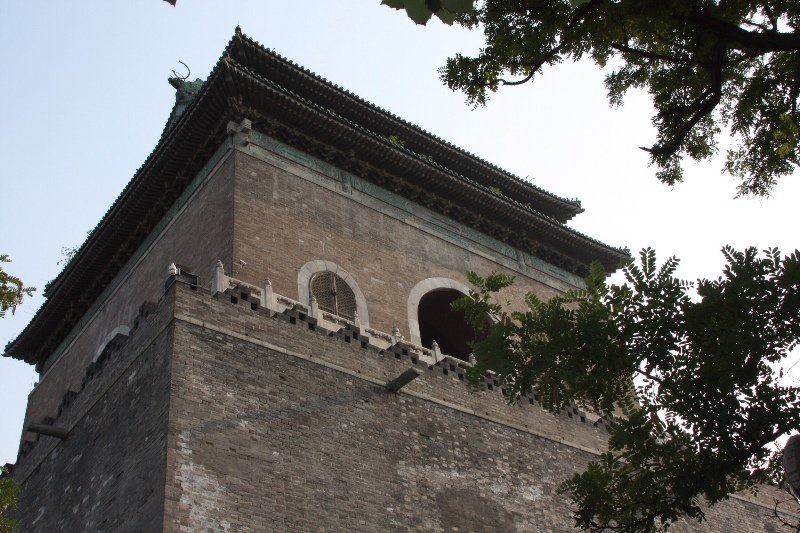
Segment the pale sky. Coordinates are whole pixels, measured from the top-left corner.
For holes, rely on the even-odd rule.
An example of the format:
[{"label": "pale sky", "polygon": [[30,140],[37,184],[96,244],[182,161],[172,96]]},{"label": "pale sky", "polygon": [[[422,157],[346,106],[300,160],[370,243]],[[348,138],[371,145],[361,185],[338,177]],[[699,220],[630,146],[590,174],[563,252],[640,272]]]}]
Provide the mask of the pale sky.
[{"label": "pale sky", "polygon": [[[449,141],[560,196],[581,198],[585,210],[569,226],[612,245],[629,247],[633,251],[652,245],[663,259],[674,254],[683,260],[679,273],[687,278],[718,277],[722,263],[721,245],[776,247],[787,253],[799,247],[795,224],[800,185],[796,175],[782,180],[770,199],[734,199],[736,180],[721,173],[723,156],[699,165],[687,163],[685,183],[669,188],[657,182],[640,147],[652,143],[651,110],[646,94],[631,94],[622,109],[609,109],[599,68],[588,62],[547,69],[532,85],[502,89],[485,108],[473,110],[439,82],[437,70],[450,54],[476,52],[483,36],[433,21],[426,27],[417,26],[401,13],[379,5],[380,0],[248,1],[179,0],[176,9],[160,0],[56,2],[30,0],[0,3],[0,154],[3,197],[1,254],[9,254],[14,262],[3,267],[39,290],[60,271],[61,248],[79,245],[104,214],[156,144],[174,102],[174,90],[166,83],[172,69],[181,70],[180,60],[191,66],[192,78],[207,76],[239,24],[250,37],[327,79]],[[0,359],[0,465],[15,461],[27,396],[37,378],[31,366],[4,357]],[[17,336],[43,302],[40,293],[0,322],[0,349]],[[792,370],[792,380],[800,379],[800,365]]]}]

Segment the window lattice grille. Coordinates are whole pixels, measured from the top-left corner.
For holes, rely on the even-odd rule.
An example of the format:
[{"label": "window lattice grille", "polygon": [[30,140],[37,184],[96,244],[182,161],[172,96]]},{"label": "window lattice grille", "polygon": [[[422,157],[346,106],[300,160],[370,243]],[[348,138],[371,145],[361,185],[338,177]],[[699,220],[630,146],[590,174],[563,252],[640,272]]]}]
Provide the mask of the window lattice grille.
[{"label": "window lattice grille", "polygon": [[354,318],[356,307],[356,302],[354,293],[347,283],[340,277],[332,272],[325,271],[316,273],[311,279],[310,284],[310,292],[316,298],[318,306],[321,310],[352,320]]}]

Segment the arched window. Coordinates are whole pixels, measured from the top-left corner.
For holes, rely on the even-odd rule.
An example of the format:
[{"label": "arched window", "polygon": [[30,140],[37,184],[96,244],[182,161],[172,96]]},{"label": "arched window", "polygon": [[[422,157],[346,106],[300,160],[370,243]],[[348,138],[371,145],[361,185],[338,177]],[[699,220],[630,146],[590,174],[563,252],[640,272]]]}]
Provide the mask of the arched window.
[{"label": "arched window", "polygon": [[356,297],[353,291],[347,283],[340,277],[336,274],[330,271],[316,272],[311,278],[309,289],[310,293],[316,298],[318,306],[322,310],[348,319],[353,321],[357,307]]},{"label": "arched window", "polygon": [[453,301],[463,296],[463,292],[450,288],[443,288],[430,291],[423,295],[419,301],[417,317],[422,347],[431,348],[432,342],[436,341],[442,353],[464,360],[468,359],[470,351],[469,344],[476,337],[474,329],[465,321],[464,311],[454,311],[451,306]]},{"label": "arched window", "polygon": [[312,295],[316,298],[319,309],[329,312],[350,320],[354,320],[356,309],[362,327],[369,328],[369,317],[366,299],[352,276],[344,269],[335,263],[325,260],[314,260],[308,262],[301,267],[298,273],[298,300],[310,306]]}]

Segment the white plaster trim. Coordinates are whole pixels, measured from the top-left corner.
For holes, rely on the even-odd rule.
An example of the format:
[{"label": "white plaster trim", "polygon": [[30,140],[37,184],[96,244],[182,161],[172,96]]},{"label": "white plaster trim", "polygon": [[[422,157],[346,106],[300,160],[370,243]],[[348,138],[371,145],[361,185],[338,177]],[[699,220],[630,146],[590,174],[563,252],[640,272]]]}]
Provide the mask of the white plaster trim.
[{"label": "white plaster trim", "polygon": [[410,336],[412,344],[422,345],[418,316],[419,302],[424,295],[432,291],[444,289],[453,289],[465,295],[469,295],[469,287],[463,283],[448,278],[440,277],[436,277],[423,280],[416,284],[412,289],[409,295],[407,309]]},{"label": "white plaster trim", "polygon": [[105,336],[103,340],[98,346],[92,359],[92,362],[96,362],[110,341],[114,339],[119,334],[123,335],[127,337],[130,333],[130,327],[123,325],[119,325],[113,330]]},{"label": "white plaster trim", "polygon": [[310,285],[311,277],[318,272],[329,271],[337,275],[349,285],[355,296],[359,320],[363,327],[369,327],[369,319],[366,299],[352,276],[344,269],[337,264],[326,260],[313,260],[303,265],[298,272],[298,301],[306,305],[311,305],[310,294]]}]

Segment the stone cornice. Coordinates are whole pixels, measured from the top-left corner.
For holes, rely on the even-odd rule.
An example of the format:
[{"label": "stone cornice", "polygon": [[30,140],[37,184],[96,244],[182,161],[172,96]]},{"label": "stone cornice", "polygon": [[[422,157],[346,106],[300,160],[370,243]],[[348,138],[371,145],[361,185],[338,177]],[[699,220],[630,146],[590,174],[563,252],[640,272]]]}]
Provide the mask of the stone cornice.
[{"label": "stone cornice", "polygon": [[561,222],[565,222],[583,211],[579,201],[561,198],[530,183],[416,126],[338,86],[264,47],[238,30],[223,55],[242,67],[255,73],[266,76],[287,90],[330,110],[343,118],[359,124],[381,136],[394,138],[408,149],[432,158],[455,173],[465,176],[485,186],[496,186],[523,204],[530,203],[536,210]]}]

